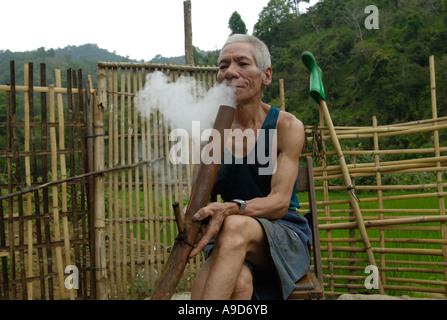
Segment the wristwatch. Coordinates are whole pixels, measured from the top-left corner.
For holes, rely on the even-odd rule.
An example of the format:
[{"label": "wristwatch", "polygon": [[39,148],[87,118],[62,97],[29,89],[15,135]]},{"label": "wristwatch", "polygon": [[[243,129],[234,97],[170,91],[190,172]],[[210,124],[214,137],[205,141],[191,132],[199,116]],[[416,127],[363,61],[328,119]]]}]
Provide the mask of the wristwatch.
[{"label": "wristwatch", "polygon": [[239,210],[237,214],[242,214],[242,213],[244,210],[247,204],[246,201],[238,199],[234,199],[229,202],[237,203],[239,206]]}]

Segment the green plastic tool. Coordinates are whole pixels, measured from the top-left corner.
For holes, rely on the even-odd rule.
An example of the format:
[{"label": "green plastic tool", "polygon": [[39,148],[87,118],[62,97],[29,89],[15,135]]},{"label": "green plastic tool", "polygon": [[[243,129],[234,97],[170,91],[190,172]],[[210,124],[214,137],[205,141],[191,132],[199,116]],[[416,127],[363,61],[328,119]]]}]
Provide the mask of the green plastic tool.
[{"label": "green plastic tool", "polygon": [[303,52],[301,57],[304,64],[310,73],[310,95],[317,103],[321,102],[319,100],[321,96],[321,98],[326,101],[325,93],[322,78],[322,71],[317,64],[314,55],[308,51]]}]

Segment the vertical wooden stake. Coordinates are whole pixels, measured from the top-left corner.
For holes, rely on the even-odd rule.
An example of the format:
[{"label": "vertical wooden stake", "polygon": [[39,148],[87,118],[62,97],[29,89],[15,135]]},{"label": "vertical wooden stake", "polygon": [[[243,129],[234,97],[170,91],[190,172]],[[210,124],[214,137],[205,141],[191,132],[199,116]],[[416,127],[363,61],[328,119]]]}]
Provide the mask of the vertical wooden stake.
[{"label": "vertical wooden stake", "polygon": [[[96,297],[97,300],[107,300],[106,284],[107,278],[106,244],[105,235],[105,211],[104,174],[94,176],[94,192],[95,196],[94,203],[94,233],[95,243]],[[105,163],[104,142],[104,104],[94,94],[92,99],[95,99],[94,120],[94,171],[104,170]],[[106,73],[104,68],[98,68],[98,89],[100,93],[105,88],[106,82]]]},{"label": "vertical wooden stake", "polygon": [[184,17],[185,39],[185,55],[186,65],[194,65],[193,53],[192,34],[191,10],[191,2],[190,0],[186,0],[185,2],[184,0]]},{"label": "vertical wooden stake", "polygon": [[279,81],[280,89],[280,96],[281,106],[281,110],[285,111],[285,101],[284,84],[284,79],[280,79]]}]

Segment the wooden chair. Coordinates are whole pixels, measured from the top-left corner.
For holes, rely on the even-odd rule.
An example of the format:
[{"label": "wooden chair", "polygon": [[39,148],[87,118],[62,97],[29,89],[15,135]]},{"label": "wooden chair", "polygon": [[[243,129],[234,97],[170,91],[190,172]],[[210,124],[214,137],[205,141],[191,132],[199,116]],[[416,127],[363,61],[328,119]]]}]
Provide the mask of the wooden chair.
[{"label": "wooden chair", "polygon": [[312,158],[310,156],[306,158],[306,166],[300,166],[297,181],[296,192],[308,192],[309,207],[309,211],[304,214],[312,231],[312,245],[309,249],[313,258],[313,263],[311,263],[311,270],[295,284],[295,289],[288,298],[288,300],[294,300],[303,299],[307,300],[314,299],[321,299],[323,296],[324,287],[323,286],[323,277],[321,261],[321,254],[319,232],[317,216],[317,212],[315,194],[315,190],[313,172]]}]

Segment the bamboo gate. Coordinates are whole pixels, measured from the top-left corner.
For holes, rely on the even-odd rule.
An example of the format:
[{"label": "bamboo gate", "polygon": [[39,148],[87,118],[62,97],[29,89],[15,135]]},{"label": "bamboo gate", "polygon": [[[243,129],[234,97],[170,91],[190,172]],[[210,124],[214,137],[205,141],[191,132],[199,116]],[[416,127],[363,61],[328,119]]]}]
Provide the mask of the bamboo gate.
[{"label": "bamboo gate", "polygon": [[[11,62],[11,83],[0,86],[6,97],[6,119],[0,117],[0,129],[6,138],[0,146],[2,177],[0,184],[0,265],[0,299],[108,299],[143,298],[150,295],[177,235],[172,203],[178,202],[182,210],[187,201],[191,186],[191,166],[170,163],[167,155],[173,142],[168,139],[169,129],[159,112],[153,112],[150,118],[143,118],[133,104],[133,97],[144,86],[147,73],[160,70],[174,82],[181,76],[193,76],[208,89],[215,84],[217,68],[167,65],[99,62],[97,75],[98,89],[94,90],[90,76],[83,87],[81,71],[68,70],[65,81],[55,70],[55,85],[47,84],[45,66],[41,65],[40,85],[35,85],[32,63],[25,65],[23,86],[15,83],[15,67]],[[436,109],[435,80],[431,78],[433,118],[415,122],[380,126],[373,116],[371,127],[336,127],[338,137],[343,143],[373,145],[370,150],[358,149],[344,150],[350,173],[355,182],[362,212],[385,291],[389,294],[406,293],[445,296],[447,288],[447,245],[445,203],[447,148],[438,137],[447,130],[447,117],[438,117]],[[341,172],[322,117],[319,126],[305,126],[309,148],[302,156],[313,155],[315,162],[314,173],[318,191],[322,198],[318,204],[326,296],[347,292],[372,292],[365,289],[365,268],[368,262],[346,191],[343,187]],[[387,149],[387,139],[423,132],[432,138],[433,144],[422,148],[393,150]],[[199,256],[188,264],[178,290],[189,290],[203,258]],[[67,281],[73,273],[68,266],[75,266],[79,272],[79,287],[74,290]],[[435,204],[431,208],[419,207],[418,199],[432,199]],[[404,184],[394,182],[395,175],[417,177]],[[405,154],[407,160],[393,160],[395,154]]]}]

